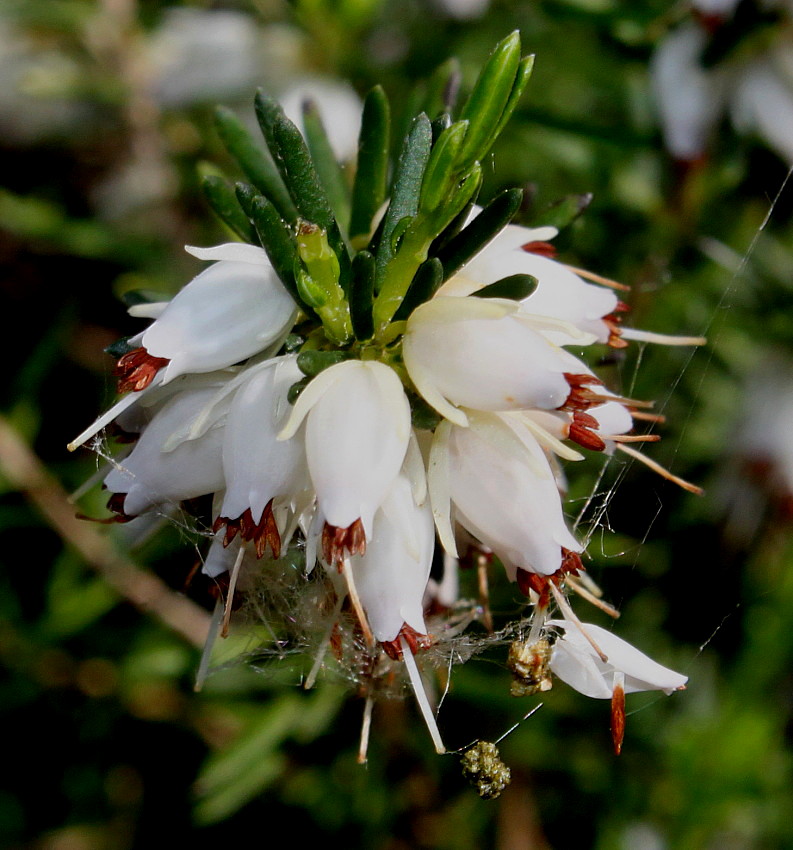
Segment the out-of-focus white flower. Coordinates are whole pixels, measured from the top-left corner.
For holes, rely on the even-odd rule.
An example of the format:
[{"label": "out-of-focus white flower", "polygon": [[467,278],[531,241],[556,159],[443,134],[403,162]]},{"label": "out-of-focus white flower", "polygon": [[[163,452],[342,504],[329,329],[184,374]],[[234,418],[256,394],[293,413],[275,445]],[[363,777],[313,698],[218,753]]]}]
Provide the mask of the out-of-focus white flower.
[{"label": "out-of-focus white flower", "polygon": [[402,467],[410,437],[410,408],[400,380],[392,369],[380,362],[351,360],[327,368],[311,381],[298,398],[279,439],[286,440],[293,436],[302,422],[306,419],[305,439],[307,460],[311,479],[317,495],[317,510],[327,526],[345,533],[325,547],[334,560],[344,552],[363,551],[372,531],[372,519]]},{"label": "out-of-focus white flower", "polygon": [[666,147],[675,158],[686,161],[695,160],[705,152],[710,136],[724,110],[728,81],[724,73],[717,70],[704,68],[699,60],[707,41],[707,32],[694,21],[683,25],[671,32],[658,46],[651,64],[651,77]]},{"label": "out-of-focus white flower", "polygon": [[278,93],[278,98],[287,116],[299,127],[303,127],[302,109],[305,102],[310,101],[316,105],[331,146],[338,159],[344,162],[350,161],[356,155],[361,122],[361,100],[353,88],[346,82],[325,77],[303,77],[292,80],[286,89]]},{"label": "out-of-focus white flower", "polygon": [[[162,383],[168,383],[180,374],[213,371],[246,359],[276,341],[292,326],[296,313],[296,305],[281,283],[263,250],[251,245],[230,243],[211,248],[187,248],[198,259],[215,261],[213,265],[197,276],[179,292],[148,328],[130,341],[132,345],[141,345],[146,355],[129,356],[127,363],[123,358],[118,362],[122,389],[140,389],[146,386],[159,368],[163,368]],[[134,367],[127,373],[123,372],[126,364]],[[167,362],[152,363],[151,358]]]},{"label": "out-of-focus white flower", "polygon": [[482,16],[488,8],[490,0],[433,0],[433,5],[449,17],[459,20],[471,20]]},{"label": "out-of-focus white flower", "polygon": [[252,17],[240,11],[215,9],[171,8],[166,10],[162,20],[150,37],[146,47],[152,94],[161,105],[172,108],[251,95],[261,80],[264,64],[260,43],[259,29]]},{"label": "out-of-focus white flower", "polygon": [[395,641],[404,624],[419,634],[426,634],[423,609],[423,597],[429,576],[435,541],[433,520],[428,501],[419,506],[415,502],[410,481],[403,475],[398,475],[374,517],[373,530],[364,554],[353,556],[350,561],[355,584],[374,636],[379,642]]},{"label": "out-of-focus white flower", "polygon": [[[550,663],[551,671],[564,682],[586,696],[602,699],[612,699],[616,676],[624,676],[624,693],[659,690],[668,695],[685,687],[687,677],[657,663],[623,639],[596,625],[585,623],[580,627],[567,620],[550,620],[546,624],[565,632],[554,645]],[[607,656],[607,661],[602,660],[589,641],[582,633],[581,628],[591,637]]]},{"label": "out-of-focus white flower", "polygon": [[[408,319],[403,344],[404,361],[412,380],[425,400],[449,420],[464,427],[468,417],[459,407],[498,411],[532,408],[554,409],[562,405],[569,394],[570,388],[563,374],[566,370],[555,347],[539,331],[564,324],[522,314],[519,305],[507,300],[440,296],[419,306]],[[591,341],[591,336],[578,335],[586,341]]]},{"label": "out-of-focus white flower", "polygon": [[738,51],[709,66],[704,65],[706,50],[722,25],[731,18],[737,3],[720,0],[702,0],[694,3],[696,15],[671,31],[658,45],[651,64],[651,77],[666,147],[675,158],[684,162],[695,162],[706,152],[709,139],[723,115],[729,114],[737,130],[755,134],[788,163],[793,163],[793,79],[789,70],[793,60],[793,46],[789,38],[789,28],[780,23],[775,40],[759,54],[747,55],[745,51]]},{"label": "out-of-focus white flower", "polygon": [[216,385],[197,389],[189,389],[178,393],[163,405],[144,428],[131,454],[107,474],[104,480],[105,485],[112,493],[125,495],[121,504],[111,498],[111,505],[124,515],[134,516],[159,505],[176,502],[212,493],[223,488],[224,483],[221,454],[225,409],[220,409],[213,424],[196,439],[182,440],[174,447],[169,447],[169,441],[183,426],[201,412],[218,392]]},{"label": "out-of-focus white flower", "polygon": [[434,513],[444,547],[452,554],[456,554],[451,528],[451,506],[458,522],[501,559],[511,580],[515,580],[518,568],[541,575],[552,575],[558,571],[562,562],[562,548],[577,553],[583,550],[565,524],[560,497],[555,478],[542,448],[528,431],[513,427],[506,416],[469,411],[469,428],[443,423],[437,427],[429,464],[429,486]]}]

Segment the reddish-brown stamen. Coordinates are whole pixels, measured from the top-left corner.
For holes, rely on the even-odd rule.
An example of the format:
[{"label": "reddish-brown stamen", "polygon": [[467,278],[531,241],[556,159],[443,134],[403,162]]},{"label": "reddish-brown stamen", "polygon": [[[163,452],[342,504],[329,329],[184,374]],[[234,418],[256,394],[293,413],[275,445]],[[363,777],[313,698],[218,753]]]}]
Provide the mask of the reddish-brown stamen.
[{"label": "reddish-brown stamen", "polygon": [[118,378],[118,392],[122,393],[130,391],[141,391],[150,385],[158,371],[170,362],[168,358],[154,357],[143,347],[139,347],[125,354],[119,359],[113,371],[113,376]]},{"label": "reddish-brown stamen", "polygon": [[606,443],[597,432],[600,423],[591,415],[575,409],[569,429],[568,437],[573,441],[582,447],[596,451],[603,451],[606,447]]},{"label": "reddish-brown stamen", "polygon": [[559,408],[565,410],[585,410],[598,403],[601,396],[589,390],[589,386],[603,386],[603,381],[593,375],[585,374],[562,373],[571,389],[567,399]]},{"label": "reddish-brown stamen", "polygon": [[566,575],[578,575],[580,571],[585,571],[580,555],[562,546],[560,565],[557,571],[550,575],[541,575],[519,567],[516,572],[516,581],[519,589],[527,598],[532,590],[540,597],[537,604],[539,608],[547,607],[550,599],[551,585],[559,586],[563,581]]},{"label": "reddish-brown stamen", "polygon": [[615,754],[620,755],[624,737],[626,716],[625,711],[625,696],[624,687],[622,681],[616,680],[613,689],[611,705],[611,731]]},{"label": "reddish-brown stamen", "polygon": [[328,564],[335,564],[341,572],[345,555],[365,554],[366,542],[365,532],[360,517],[346,528],[338,527],[326,523],[322,532],[322,544],[323,556]]},{"label": "reddish-brown stamen", "polygon": [[381,645],[386,654],[392,659],[397,661],[402,659],[402,650],[400,638],[404,638],[412,654],[415,655],[420,649],[426,649],[432,645],[432,638],[428,635],[419,633],[405,622],[394,640],[381,642]]},{"label": "reddish-brown stamen", "polygon": [[281,539],[272,510],[272,500],[269,501],[264,510],[258,525],[254,520],[249,507],[235,520],[220,515],[213,524],[213,532],[217,533],[224,525],[226,530],[222,546],[227,547],[239,533],[242,539],[247,542],[254,541],[257,559],[263,557],[269,544],[274,558],[279,558],[281,550]]},{"label": "reddish-brown stamen", "polygon": [[531,253],[553,259],[557,256],[557,250],[555,246],[548,242],[544,241],[532,241],[522,245],[522,250],[528,253]]}]

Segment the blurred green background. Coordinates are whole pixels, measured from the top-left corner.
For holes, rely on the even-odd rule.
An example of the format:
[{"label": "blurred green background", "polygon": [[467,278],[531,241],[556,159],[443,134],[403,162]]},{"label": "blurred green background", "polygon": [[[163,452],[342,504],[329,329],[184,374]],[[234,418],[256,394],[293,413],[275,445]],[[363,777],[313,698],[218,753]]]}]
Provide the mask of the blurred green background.
[{"label": "blurred green background", "polygon": [[[650,78],[650,57],[669,31],[692,19],[687,5],[656,0],[547,0],[462,4],[444,0],[265,0],[169,3],[153,0],[4,0],[0,5],[0,253],[5,328],[0,436],[0,704],[6,732],[0,794],[0,846],[41,850],[111,850],[223,844],[328,841],[352,848],[631,848],[793,848],[791,750],[793,628],[793,437],[786,410],[793,414],[792,191],[785,185],[789,164],[757,134],[737,132],[724,113],[697,161],[681,164],[664,150]],[[175,526],[127,553],[123,528],[79,522],[62,498],[97,470],[96,455],[64,447],[114,396],[106,345],[140,326],[126,315],[120,295],[133,289],[174,292],[200,269],[183,244],[212,245],[229,238],[201,197],[200,176],[228,165],[212,125],[212,105],[224,102],[248,116],[256,85],[286,99],[294,84],[346,80],[359,95],[382,81],[400,115],[409,116],[415,85],[450,55],[459,57],[466,87],[496,41],[517,27],[538,61],[522,105],[487,166],[484,198],[511,184],[530,185],[527,222],[565,195],[593,193],[591,207],[556,239],[561,259],[631,285],[631,325],[668,333],[709,335],[704,350],[634,346],[599,363],[612,387],[639,398],[655,398],[667,421],[651,456],[707,489],[701,499],[634,465],[594,458],[570,471],[570,517],[590,539],[587,568],[623,613],[618,632],[660,661],[691,676],[683,694],[631,697],[622,757],[611,755],[607,706],[559,686],[543,696],[543,707],[500,744],[514,782],[498,801],[483,801],[464,783],[455,756],[436,757],[411,700],[377,705],[367,767],[355,764],[363,700],[332,679],[309,693],[296,687],[306,662],[262,658],[253,622],[242,622],[221,652],[228,661],[194,694],[193,682],[211,598],[200,580],[181,593],[196,556],[195,543]],[[538,701],[511,699],[503,646],[456,670],[438,720],[450,748],[502,735]],[[747,26],[723,60],[735,68],[772,48],[784,52],[789,26],[781,12],[757,33]],[[515,588],[495,583],[492,605],[502,619],[518,611]],[[80,512],[106,516],[98,487],[80,499]]]}]

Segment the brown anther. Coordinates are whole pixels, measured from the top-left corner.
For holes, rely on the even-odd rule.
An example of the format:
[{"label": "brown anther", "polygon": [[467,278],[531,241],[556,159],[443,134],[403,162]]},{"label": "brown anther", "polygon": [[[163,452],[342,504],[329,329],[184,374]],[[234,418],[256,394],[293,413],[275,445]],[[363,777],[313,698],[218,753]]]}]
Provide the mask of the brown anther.
[{"label": "brown anther", "polygon": [[322,533],[322,549],[324,558],[328,564],[335,564],[340,572],[346,555],[364,554],[366,549],[366,540],[365,533],[360,517],[346,528],[338,527],[325,523]]},{"label": "brown anther", "polygon": [[620,755],[624,737],[626,717],[625,710],[625,697],[624,686],[620,680],[614,684],[611,703],[611,731],[615,755]]},{"label": "brown anther", "polygon": [[548,242],[544,241],[532,241],[522,245],[522,250],[528,253],[531,253],[553,259],[557,256],[557,250],[555,246]]},{"label": "brown anther", "polygon": [[479,568],[482,563],[489,565],[492,563],[494,555],[491,551],[480,546],[475,543],[469,543],[465,551],[459,559],[459,565],[460,569],[470,569]]},{"label": "brown anther", "polygon": [[122,393],[130,391],[141,391],[150,385],[158,371],[170,362],[168,358],[153,357],[143,346],[131,351],[119,358],[112,374],[118,378],[118,392]]},{"label": "brown anther", "polygon": [[223,541],[223,546],[227,547],[239,533],[242,539],[247,542],[254,541],[257,558],[262,558],[269,544],[273,557],[277,559],[280,555],[281,549],[281,539],[272,510],[272,499],[264,509],[258,525],[254,520],[249,507],[236,519],[219,516],[215,521],[212,529],[215,534],[225,525],[226,531]]},{"label": "brown anther", "polygon": [[580,572],[585,570],[582,560],[579,554],[571,550],[562,547],[562,562],[559,571],[555,574],[553,578],[560,577],[567,575],[572,575],[577,576]]},{"label": "brown anther", "polygon": [[126,514],[124,507],[126,497],[126,493],[113,493],[109,498],[107,502],[107,508],[116,515],[108,520],[101,521],[108,523],[127,523],[136,517]]},{"label": "brown anther", "polygon": [[627,340],[622,339],[622,330],[619,324],[619,320],[604,316],[603,320],[609,331],[609,336],[607,341],[607,345],[612,348],[617,350],[627,348],[629,344]]},{"label": "brown anther", "polygon": [[596,451],[603,451],[606,447],[606,443],[597,432],[600,423],[592,416],[579,410],[573,411],[573,418],[569,428],[568,438],[584,448]]},{"label": "brown anther", "polygon": [[585,410],[598,403],[602,396],[593,392],[588,387],[593,386],[603,386],[603,381],[593,375],[585,374],[562,373],[570,388],[570,393],[559,409],[568,410]]},{"label": "brown anther", "polygon": [[391,659],[397,661],[402,659],[402,649],[400,639],[404,638],[412,654],[415,655],[422,649],[428,649],[432,644],[432,638],[428,635],[419,633],[405,622],[394,640],[380,642],[384,651]]}]

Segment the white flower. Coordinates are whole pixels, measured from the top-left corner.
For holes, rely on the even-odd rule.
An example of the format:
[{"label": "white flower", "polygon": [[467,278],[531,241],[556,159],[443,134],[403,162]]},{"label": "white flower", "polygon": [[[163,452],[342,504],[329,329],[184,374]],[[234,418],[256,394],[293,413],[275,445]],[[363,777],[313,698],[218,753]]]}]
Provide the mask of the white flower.
[{"label": "white flower", "polygon": [[659,45],[651,63],[651,77],[666,147],[675,158],[686,161],[695,160],[704,153],[711,133],[718,121],[724,107],[727,79],[720,69],[705,69],[699,60],[707,41],[707,32],[694,22],[687,23],[672,31]]},{"label": "white flower", "polygon": [[166,360],[161,382],[166,383],[181,374],[214,371],[246,359],[279,340],[291,326],[296,316],[295,303],[282,285],[263,250],[252,245],[229,243],[208,249],[188,248],[189,252],[201,259],[217,261],[212,266],[197,276],[179,292],[149,327],[130,342],[143,346],[148,357]]},{"label": "white flower", "polygon": [[289,356],[268,362],[264,367],[257,367],[236,392],[230,406],[223,439],[223,466],[226,490],[219,513],[218,528],[224,521],[230,531],[242,530],[242,538],[256,541],[258,554],[263,554],[265,544],[269,542],[276,557],[280,551],[280,537],[273,513],[273,500],[282,499],[289,501],[309,485],[303,440],[297,435],[288,440],[278,440],[277,436],[291,410],[286,398],[289,388],[303,377],[296,364],[296,357]]},{"label": "white flower", "polygon": [[278,98],[287,117],[302,129],[303,125],[302,107],[305,102],[310,101],[316,105],[330,144],[337,158],[343,162],[353,159],[358,149],[358,139],[361,122],[361,100],[349,83],[326,77],[306,76],[291,81],[287,88],[279,94]]},{"label": "white flower", "polygon": [[182,428],[204,410],[217,393],[218,387],[210,385],[177,393],[163,404],[143,430],[131,454],[107,474],[104,484],[111,493],[124,494],[123,513],[133,517],[148,509],[171,502],[176,502],[212,493],[223,488],[224,482],[221,457],[221,449],[223,434],[222,424],[225,408],[218,410],[211,426],[194,439],[182,439],[172,446],[174,436],[179,434]]},{"label": "white flower", "polygon": [[442,422],[436,430],[429,465],[429,489],[441,539],[447,551],[456,555],[450,521],[450,502],[457,521],[501,559],[511,580],[515,580],[518,569],[543,575],[552,575],[561,567],[563,548],[577,553],[583,550],[565,524],[560,496],[554,475],[543,450],[531,434],[510,424],[508,417],[469,411],[470,427],[464,428]]},{"label": "white flower", "polygon": [[334,551],[359,548],[361,531],[365,540],[370,539],[373,517],[399,472],[406,454],[411,432],[409,404],[397,375],[391,368],[379,362],[351,360],[327,368],[312,380],[297,399],[290,417],[279,436],[282,441],[293,436],[302,421],[306,419],[305,444],[310,476],[317,495],[318,510],[326,525],[349,533],[356,541],[339,539]]},{"label": "white flower", "polygon": [[388,642],[395,640],[404,624],[420,634],[426,633],[422,603],[431,568],[435,539],[432,515],[428,501],[420,506],[415,503],[410,482],[405,475],[399,475],[395,480],[374,518],[372,535],[368,542],[365,554],[353,556],[350,561],[356,588],[375,638],[379,641]]},{"label": "white flower", "polygon": [[[499,234],[478,254],[462,268],[457,277],[476,283],[468,292],[457,290],[457,294],[469,294],[480,288],[512,275],[527,274],[537,278],[537,288],[521,303],[525,312],[567,322],[579,330],[592,335],[600,342],[608,341],[611,329],[602,319],[614,312],[618,304],[618,298],[612,290],[587,283],[563,264],[542,255],[523,250],[523,246],[536,241],[543,241],[549,228],[531,230],[511,224]],[[557,345],[581,343],[580,335],[572,336],[562,328],[549,327],[540,332]]]},{"label": "white flower", "polygon": [[550,665],[554,674],[567,684],[586,696],[602,699],[612,699],[615,685],[620,683],[619,673],[624,677],[624,692],[628,693],[652,690],[659,690],[668,695],[684,688],[688,678],[659,664],[624,640],[596,625],[586,623],[581,626],[604,652],[608,659],[604,663],[578,627],[568,620],[549,620],[546,625],[564,630],[564,634],[554,644]]},{"label": "white flower", "polygon": [[482,410],[502,411],[529,408],[555,409],[564,404],[570,389],[563,373],[569,370],[559,356],[559,349],[542,336],[540,330],[555,324],[550,320],[522,315],[519,305],[507,300],[440,296],[419,306],[408,319],[403,342],[403,358],[411,379],[425,400],[446,418],[462,426],[468,421],[466,415],[458,406]]}]

